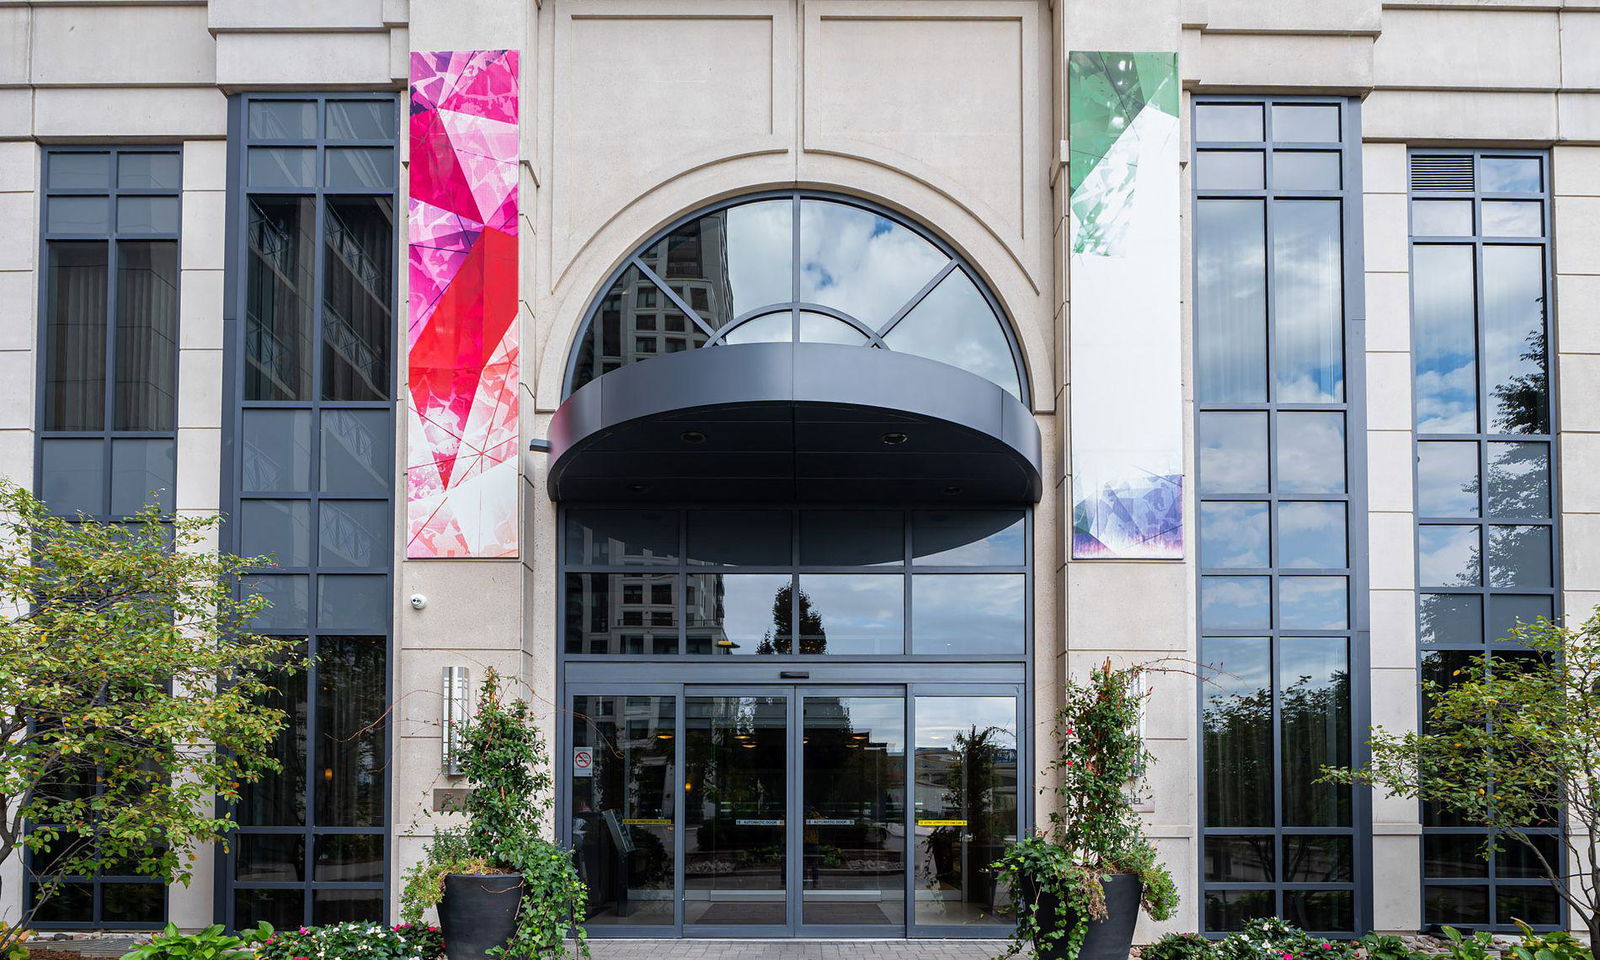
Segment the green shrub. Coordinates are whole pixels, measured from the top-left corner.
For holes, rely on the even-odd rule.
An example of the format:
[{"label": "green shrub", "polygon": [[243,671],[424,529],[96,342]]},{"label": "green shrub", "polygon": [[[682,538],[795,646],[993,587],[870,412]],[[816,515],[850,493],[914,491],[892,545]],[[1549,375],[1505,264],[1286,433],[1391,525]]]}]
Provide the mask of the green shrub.
[{"label": "green shrub", "polygon": [[1352,955],[1349,947],[1341,943],[1314,936],[1280,918],[1268,917],[1250,921],[1242,931],[1231,934],[1217,944],[1217,960],[1317,960],[1322,957],[1331,960],[1347,960]]},{"label": "green shrub", "polygon": [[1500,954],[1492,934],[1480,931],[1468,937],[1455,927],[1446,925],[1441,928],[1446,938],[1445,951],[1441,956],[1449,960],[1493,960]]},{"label": "green shrub", "polygon": [[1170,933],[1140,951],[1141,960],[1213,960],[1216,952],[1216,945],[1214,941],[1198,933]]},{"label": "green shrub", "polygon": [[1416,960],[1427,955],[1409,947],[1403,939],[1397,936],[1368,933],[1350,945],[1364,953],[1367,960]]},{"label": "green shrub", "polygon": [[1522,941],[1511,948],[1512,960],[1593,960],[1593,954],[1577,939],[1565,931],[1556,931],[1537,933],[1520,920],[1516,922],[1522,933]]},{"label": "green shrub", "polygon": [[256,956],[256,960],[347,960],[354,957],[363,960],[436,960],[443,956],[443,939],[436,926],[405,924],[389,927],[374,923],[349,922],[276,933],[265,941]]},{"label": "green shrub", "polygon": [[253,955],[253,947],[271,937],[273,932],[272,927],[263,921],[256,928],[244,931],[238,936],[228,935],[221,924],[213,925],[197,933],[184,935],[174,923],[168,923],[163,930],[148,941],[137,945],[122,956],[121,960],[249,960]]}]

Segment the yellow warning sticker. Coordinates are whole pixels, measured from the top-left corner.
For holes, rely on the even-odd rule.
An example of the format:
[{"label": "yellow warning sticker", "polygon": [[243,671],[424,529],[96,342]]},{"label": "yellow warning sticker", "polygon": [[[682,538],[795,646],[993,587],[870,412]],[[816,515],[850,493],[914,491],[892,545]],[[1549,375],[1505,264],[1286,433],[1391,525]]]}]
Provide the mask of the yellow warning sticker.
[{"label": "yellow warning sticker", "polygon": [[968,821],[964,819],[920,819],[916,822],[918,826],[935,827],[964,827],[968,825]]},{"label": "yellow warning sticker", "polygon": [[669,819],[641,818],[624,818],[621,822],[625,825],[658,826],[673,826],[673,820]]}]

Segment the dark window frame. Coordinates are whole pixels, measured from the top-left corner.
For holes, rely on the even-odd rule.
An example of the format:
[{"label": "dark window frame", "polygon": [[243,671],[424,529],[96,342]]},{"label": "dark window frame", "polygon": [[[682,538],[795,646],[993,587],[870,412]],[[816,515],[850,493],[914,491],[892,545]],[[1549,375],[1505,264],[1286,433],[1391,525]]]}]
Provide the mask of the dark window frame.
[{"label": "dark window frame", "polygon": [[[404,221],[399,203],[400,137],[403,127],[402,98],[394,92],[308,92],[241,93],[229,100],[227,247],[224,312],[225,352],[222,481],[222,507],[233,519],[224,529],[223,549],[241,551],[241,505],[251,500],[296,501],[308,504],[309,564],[272,567],[269,575],[301,576],[306,583],[308,630],[271,628],[272,633],[306,638],[308,652],[316,656],[320,638],[377,638],[385,649],[385,705],[393,705],[395,657],[393,609],[395,542],[391,539],[382,543],[380,564],[367,567],[342,567],[319,564],[320,506],[330,502],[383,502],[387,507],[387,531],[392,535],[399,472],[395,436],[401,333],[398,291]],[[387,400],[324,400],[324,285],[328,200],[362,197],[388,198],[394,220],[391,268]],[[307,397],[294,400],[246,400],[246,332],[249,244],[246,236],[254,196],[309,199],[314,206],[314,291],[310,332],[311,364]],[[319,738],[318,697],[320,669],[314,666],[305,680],[306,691],[304,823],[290,826],[240,826],[232,836],[303,836],[302,881],[236,881],[237,841],[217,856],[214,915],[229,927],[236,926],[236,892],[296,890],[302,897],[302,924],[316,923],[317,893],[326,891],[376,894],[381,906],[378,922],[388,922],[393,866],[393,764],[396,741],[391,722],[383,722],[381,824],[367,827],[324,825],[317,823],[317,776],[313,775]],[[349,411],[386,414],[390,469],[383,493],[322,492],[319,488],[325,415]],[[308,490],[246,490],[243,469],[245,415],[259,411],[305,411],[310,421]],[[319,134],[323,134],[329,101],[374,101],[394,105],[394,140],[331,140],[327,137],[254,139],[249,136],[249,104],[267,101],[312,101]],[[382,620],[361,628],[344,625],[319,628],[316,622],[323,581],[349,577],[382,576],[389,599]],[[374,881],[316,880],[316,839],[336,835],[382,836],[382,879]],[[248,149],[259,144],[315,148],[314,182],[306,188],[250,188],[248,181]],[[387,147],[394,151],[390,188],[352,189],[327,187],[324,159],[329,147]]]},{"label": "dark window frame", "polygon": [[[747,323],[775,313],[788,312],[792,315],[791,339],[799,343],[799,315],[803,312],[823,314],[855,328],[864,337],[863,347],[889,349],[883,340],[895,326],[925,299],[953,272],[964,271],[991,310],[1003,333],[1018,380],[1021,402],[1031,410],[1029,369],[1013,322],[983,273],[948,242],[923,225],[880,204],[859,197],[824,190],[792,189],[746,193],[694,209],[668,223],[637,246],[597,287],[569,345],[562,384],[563,398],[575,391],[582,346],[606,305],[611,288],[632,269],[638,269],[642,282],[657,290],[661,309],[675,309],[687,318],[686,343],[698,339],[689,349],[723,344],[728,333]],[[800,202],[806,200],[818,200],[853,207],[883,218],[914,233],[950,259],[879,329],[837,308],[801,299]],[[672,255],[664,241],[683,226],[720,211],[754,202],[791,199],[791,298],[787,301],[776,301],[735,316],[720,328],[711,327],[649,260],[658,243],[668,263]],[[663,331],[656,330],[653,342],[664,346]]]},{"label": "dark window frame", "polygon": [[[101,441],[102,509],[85,517],[103,523],[129,519],[110,512],[114,497],[113,445],[116,440],[165,440],[172,444],[175,456],[179,410],[178,362],[181,332],[175,325],[170,361],[173,369],[171,430],[117,430],[117,342],[119,241],[160,241],[173,243],[177,267],[175,296],[181,296],[182,264],[181,222],[183,158],[180,144],[155,144],[134,146],[79,145],[46,147],[41,150],[37,342],[35,401],[37,429],[34,442],[34,491],[45,490],[44,448],[53,440]],[[49,394],[51,296],[50,249],[53,242],[101,242],[106,248],[105,360],[102,422],[99,430],[52,429],[44,426]],[[90,916],[81,921],[40,921],[31,925],[41,930],[136,930],[166,923],[170,902],[165,883],[146,877],[102,874],[91,877],[63,877],[65,883],[91,886]],[[180,216],[179,230],[164,232],[121,232],[118,228],[116,199],[123,196],[176,197]],[[48,227],[49,198],[60,196],[105,196],[108,207],[108,230],[96,232],[53,231]],[[104,921],[104,886],[118,884],[158,885],[162,887],[160,916],[157,921]],[[118,160],[122,154],[158,154],[178,158],[179,185],[168,188],[127,188],[119,185]],[[54,157],[87,154],[106,154],[109,176],[104,187],[52,187],[49,180]],[[34,909],[34,855],[31,850],[24,854],[24,916]]]},{"label": "dark window frame", "polygon": [[[1475,399],[1475,429],[1459,433],[1422,432],[1412,423],[1414,513],[1418,547],[1414,561],[1417,604],[1417,647],[1419,677],[1425,674],[1430,653],[1451,651],[1488,656],[1521,648],[1491,634],[1493,596],[1548,596],[1553,619],[1562,617],[1561,519],[1557,365],[1558,326],[1554,299],[1552,162],[1548,150],[1415,148],[1408,151],[1407,190],[1409,324],[1412,337],[1412,380],[1415,384],[1415,251],[1418,246],[1472,248]],[[1483,253],[1485,246],[1523,246],[1540,248],[1543,261],[1546,432],[1510,433],[1489,431],[1491,400],[1485,359],[1489,351],[1484,321],[1485,303]],[[1490,832],[1481,828],[1428,825],[1425,805],[1417,804],[1422,829],[1418,857],[1423,922],[1468,925],[1501,932],[1516,932],[1515,924],[1498,920],[1498,894],[1501,887],[1549,887],[1545,879],[1498,876],[1498,853],[1485,864],[1484,877],[1427,877],[1427,838],[1465,835],[1481,841]],[[1496,442],[1543,444],[1547,454],[1549,509],[1546,517],[1495,517],[1489,509],[1489,445]],[[1420,503],[1419,444],[1432,442],[1472,443],[1477,447],[1477,517],[1424,516]],[[1492,587],[1488,580],[1488,529],[1498,525],[1537,526],[1550,530],[1550,587]],[[1427,586],[1422,580],[1420,534],[1425,526],[1476,526],[1480,583],[1476,586]],[[1479,642],[1422,643],[1422,594],[1478,597]],[[1538,237],[1485,236],[1482,232],[1482,204],[1484,199],[1537,201],[1541,204],[1542,231]],[[1536,193],[1482,191],[1477,176],[1478,160],[1487,157],[1538,159],[1542,189]],[[1462,200],[1472,203],[1471,235],[1419,235],[1414,233],[1415,200]],[[1429,888],[1483,888],[1486,892],[1489,922],[1456,918],[1431,921],[1427,918]],[[1418,189],[1411,174],[1411,160],[1420,157],[1448,157],[1469,160],[1474,173],[1471,189]],[[1569,906],[1557,896],[1558,923],[1533,925],[1538,930],[1566,929]],[[1561,836],[1563,827],[1528,827],[1529,835]],[[1426,701],[1419,689],[1417,700],[1419,724],[1425,717]]]},{"label": "dark window frame", "polygon": [[[1352,788],[1349,827],[1294,827],[1284,825],[1282,690],[1279,682],[1281,638],[1344,638],[1348,645],[1350,757],[1357,767],[1367,759],[1364,732],[1370,720],[1370,607],[1367,561],[1364,281],[1359,102],[1349,98],[1195,95],[1188,114],[1193,132],[1197,108],[1212,104],[1261,106],[1263,126],[1261,140],[1211,142],[1191,136],[1191,224],[1195,223],[1204,199],[1254,199],[1263,202],[1265,266],[1265,402],[1196,402],[1197,451],[1200,415],[1210,412],[1260,412],[1267,420],[1268,493],[1204,494],[1197,479],[1197,505],[1207,502],[1264,502],[1269,504],[1270,566],[1263,568],[1203,568],[1196,562],[1197,606],[1207,576],[1257,575],[1268,579],[1271,628],[1210,629],[1197,621],[1198,660],[1205,662],[1205,637],[1268,638],[1273,725],[1272,827],[1206,827],[1204,724],[1207,679],[1200,677],[1196,709],[1196,821],[1200,826],[1196,882],[1200,891],[1199,928],[1215,937],[1228,931],[1206,929],[1206,895],[1211,892],[1266,892],[1273,916],[1284,916],[1287,898],[1297,892],[1348,891],[1352,899],[1353,928],[1313,931],[1318,934],[1351,936],[1371,928],[1372,908],[1372,839],[1370,793]],[[1273,274],[1273,201],[1336,200],[1341,203],[1342,250],[1343,398],[1340,402],[1278,402],[1275,288]],[[1279,626],[1277,505],[1281,502],[1343,502],[1346,512],[1346,567],[1325,570],[1293,569],[1293,576],[1323,574],[1347,577],[1347,627],[1342,630],[1306,630]],[[1346,485],[1343,494],[1280,493],[1277,481],[1278,419],[1281,412],[1340,412],[1344,419]],[[1275,879],[1268,882],[1209,882],[1205,876],[1207,838],[1212,837],[1266,836],[1273,838]],[[1283,881],[1285,839],[1297,836],[1351,837],[1351,882],[1313,883]],[[1261,189],[1204,188],[1193,184],[1201,149],[1263,151],[1263,181]],[[1273,153],[1308,151],[1340,151],[1341,183],[1336,189],[1273,189]],[[1340,141],[1273,141],[1273,106],[1324,105],[1339,107]],[[1198,375],[1201,365],[1199,318],[1195,317],[1194,363]],[[1191,273],[1192,289],[1199,287],[1197,256]]]}]

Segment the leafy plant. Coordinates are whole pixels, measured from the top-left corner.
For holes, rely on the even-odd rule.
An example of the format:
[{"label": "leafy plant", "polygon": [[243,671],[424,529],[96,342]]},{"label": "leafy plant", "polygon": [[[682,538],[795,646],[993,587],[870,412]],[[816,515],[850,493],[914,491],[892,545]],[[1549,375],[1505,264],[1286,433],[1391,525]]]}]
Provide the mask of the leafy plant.
[{"label": "leafy plant", "polygon": [[[1573,629],[1544,619],[1509,631],[1521,648],[1472,658],[1446,678],[1421,683],[1427,709],[1421,731],[1371,730],[1371,764],[1359,770],[1324,768],[1326,781],[1380,785],[1393,795],[1440,805],[1469,825],[1488,828],[1483,855],[1516,843],[1587,929],[1591,952],[1600,944],[1600,887],[1590,874],[1600,857],[1600,720],[1600,612]],[[1559,825],[1564,817],[1566,830],[1534,834],[1528,828]],[[1559,845],[1553,851],[1540,843],[1553,835]]]},{"label": "leafy plant", "polygon": [[1347,947],[1330,940],[1313,936],[1296,926],[1276,917],[1266,917],[1249,921],[1242,931],[1231,934],[1217,943],[1216,955],[1219,960],[1316,960],[1320,958],[1343,960],[1351,955]]},{"label": "leafy plant", "polygon": [[444,941],[436,925],[404,924],[391,927],[365,922],[349,922],[276,933],[265,940],[256,954],[256,960],[346,960],[357,957],[367,960],[439,960],[444,954]]},{"label": "leafy plant", "polygon": [[31,931],[16,928],[11,924],[0,920],[0,942],[5,943],[4,947],[0,947],[0,960],[29,960],[31,950],[25,942],[31,935]]},{"label": "leafy plant", "polygon": [[520,874],[525,887],[512,940],[497,954],[520,959],[567,958],[566,938],[575,938],[580,955],[588,956],[586,930],[577,922],[588,896],[568,851],[543,837],[544,817],[552,807],[553,781],[547,747],[526,700],[505,700],[497,671],[487,670],[474,715],[463,730],[460,763],[470,790],[463,806],[466,821],[460,826],[435,832],[422,861],[407,871],[402,896],[402,916],[413,924],[442,898],[444,877],[453,873]]},{"label": "leafy plant", "polygon": [[[1004,956],[1011,957],[1031,946],[1040,954],[1064,946],[1067,960],[1077,960],[1089,922],[1107,916],[1101,878],[1118,873],[1136,873],[1143,882],[1142,908],[1155,920],[1169,919],[1179,902],[1175,884],[1146,835],[1136,805],[1141,801],[1144,774],[1154,759],[1141,736],[1140,723],[1145,692],[1142,678],[1152,668],[1142,665],[1113,670],[1109,660],[1082,682],[1068,678],[1063,702],[1054,719],[1055,758],[1045,768],[1055,778],[1055,799],[1048,828],[1018,842],[994,865],[1002,880],[1009,884],[1016,906],[1017,926]],[[1053,904],[1052,916],[1041,916],[1045,904]]]},{"label": "leafy plant", "polygon": [[1455,927],[1446,925],[1441,928],[1447,939],[1443,956],[1449,960],[1495,960],[1499,955],[1493,935],[1484,931],[1478,931],[1469,936],[1465,935]]},{"label": "leafy plant", "polygon": [[1397,936],[1369,933],[1356,940],[1353,945],[1365,954],[1366,960],[1419,960],[1424,954],[1408,946],[1405,940]]},{"label": "leafy plant", "polygon": [[1511,948],[1511,952],[1515,960],[1593,960],[1593,953],[1584,947],[1581,942],[1566,931],[1535,932],[1529,925],[1519,920],[1516,924],[1522,932],[1521,942]]},{"label": "leafy plant", "polygon": [[222,924],[212,925],[197,933],[183,934],[174,923],[168,923],[161,932],[122,955],[121,960],[248,960],[254,955],[253,948],[269,939],[273,933],[271,926],[263,921],[257,927],[235,936],[225,933]]},{"label": "leafy plant", "polygon": [[[264,601],[239,595],[240,574],[267,561],[217,555],[213,546],[217,517],[164,516],[152,505],[125,524],[53,516],[41,501],[7,481],[0,486],[0,656],[0,862],[29,849],[63,875],[94,875],[107,870],[187,883],[197,861],[191,850],[220,841],[234,825],[227,811],[243,787],[278,767],[274,747],[287,716],[268,703],[274,687],[301,664],[295,639],[255,636],[248,627]],[[18,938],[29,917],[0,929],[0,956]],[[32,909],[46,903],[59,884],[41,883]]]},{"label": "leafy plant", "polygon": [[1169,933],[1154,943],[1144,947],[1140,953],[1141,960],[1213,960],[1216,952],[1216,946],[1214,941],[1198,933]]}]

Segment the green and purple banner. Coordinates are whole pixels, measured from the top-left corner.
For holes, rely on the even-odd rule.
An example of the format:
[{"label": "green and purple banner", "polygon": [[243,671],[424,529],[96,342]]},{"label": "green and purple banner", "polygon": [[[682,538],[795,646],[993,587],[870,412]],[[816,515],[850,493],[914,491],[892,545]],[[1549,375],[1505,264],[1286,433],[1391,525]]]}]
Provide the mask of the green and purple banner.
[{"label": "green and purple banner", "polygon": [[1069,229],[1071,457],[1074,559],[1180,559],[1184,556],[1178,79],[1175,53],[1074,51],[1069,54]]}]

